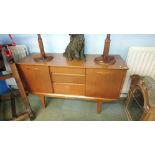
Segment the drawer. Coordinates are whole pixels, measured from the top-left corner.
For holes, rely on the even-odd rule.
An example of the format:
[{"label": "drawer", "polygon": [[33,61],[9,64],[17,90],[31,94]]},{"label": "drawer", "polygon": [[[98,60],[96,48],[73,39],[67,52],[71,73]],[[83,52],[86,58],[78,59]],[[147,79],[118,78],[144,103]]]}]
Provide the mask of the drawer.
[{"label": "drawer", "polygon": [[83,75],[74,75],[64,74],[60,74],[54,73],[53,75],[52,73],[52,78],[53,82],[58,83],[70,83],[81,84],[85,84],[85,76]]},{"label": "drawer", "polygon": [[43,71],[48,69],[48,67],[47,66],[35,65],[18,65],[19,68],[24,71],[29,70],[38,70]]},{"label": "drawer", "polygon": [[61,94],[63,94],[68,95],[66,94],[71,95],[77,95],[84,96],[85,94],[85,85],[83,84],[74,84],[60,83],[55,83],[53,84],[54,88],[54,93]]},{"label": "drawer", "polygon": [[[86,75],[92,75],[96,74],[100,75],[113,74],[114,71],[115,73],[115,70],[111,70],[101,69],[87,69],[86,71]],[[116,71],[117,71],[117,70],[116,69]]]},{"label": "drawer", "polygon": [[50,71],[53,73],[57,73],[68,74],[76,74],[85,75],[85,69],[83,68],[73,68],[69,67],[71,68],[67,67],[50,67]]}]

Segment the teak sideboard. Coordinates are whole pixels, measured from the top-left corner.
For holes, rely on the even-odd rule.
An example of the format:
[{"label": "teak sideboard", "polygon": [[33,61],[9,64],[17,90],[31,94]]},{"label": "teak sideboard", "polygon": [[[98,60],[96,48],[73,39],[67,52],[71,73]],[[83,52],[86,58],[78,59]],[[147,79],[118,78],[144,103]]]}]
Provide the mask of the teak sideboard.
[{"label": "teak sideboard", "polygon": [[46,104],[45,101],[45,96],[54,97],[71,98],[75,98],[91,100],[97,100],[97,111],[99,114],[102,110],[102,102],[114,101],[120,99],[120,94],[124,81],[127,69],[128,69],[125,62],[119,55],[115,55],[116,63],[112,65],[106,66],[100,65],[95,63],[94,60],[98,55],[86,55],[86,60],[82,61],[75,60],[71,61],[67,61],[62,54],[52,54],[54,60],[47,62],[38,62],[40,63],[34,61],[34,57],[38,57],[35,55],[28,56],[22,59],[17,62],[18,69],[23,81],[22,81],[24,85],[26,90],[33,94],[37,95],[40,99],[44,108]]}]

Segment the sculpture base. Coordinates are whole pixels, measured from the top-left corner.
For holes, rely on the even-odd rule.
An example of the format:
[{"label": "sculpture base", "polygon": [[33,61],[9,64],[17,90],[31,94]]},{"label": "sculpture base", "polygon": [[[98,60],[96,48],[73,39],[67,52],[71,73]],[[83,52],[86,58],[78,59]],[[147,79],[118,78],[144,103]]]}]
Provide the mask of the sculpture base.
[{"label": "sculpture base", "polygon": [[47,56],[44,58],[40,56],[41,57],[38,57],[34,58],[34,61],[37,62],[47,62],[52,60],[53,58],[53,56]]},{"label": "sculpture base", "polygon": [[95,63],[102,65],[111,65],[115,64],[116,61],[114,56],[108,56],[105,60],[105,58],[105,57],[103,56],[95,58],[94,62],[95,60]]}]

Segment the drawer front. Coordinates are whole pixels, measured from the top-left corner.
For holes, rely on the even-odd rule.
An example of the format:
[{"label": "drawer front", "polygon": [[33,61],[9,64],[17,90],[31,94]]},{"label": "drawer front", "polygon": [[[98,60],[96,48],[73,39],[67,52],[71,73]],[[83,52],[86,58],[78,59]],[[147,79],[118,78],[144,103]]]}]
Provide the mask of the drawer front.
[{"label": "drawer front", "polygon": [[[86,75],[99,75],[100,76],[105,75],[112,74],[112,70],[104,69],[87,69],[86,71]],[[114,71],[115,71],[115,70],[114,69]]]},{"label": "drawer front", "polygon": [[29,70],[37,71],[41,71],[48,70],[48,67],[47,66],[33,65],[18,65],[18,68],[22,69],[23,72],[27,72]]},{"label": "drawer front", "polygon": [[53,73],[57,73],[68,74],[72,74],[85,75],[85,69],[83,68],[74,68],[60,67],[50,67],[50,71]]},{"label": "drawer front", "polygon": [[84,96],[85,94],[85,85],[81,84],[73,84],[59,83],[55,83],[53,84],[54,88],[54,93],[60,94],[73,95],[79,95]]},{"label": "drawer front", "polygon": [[76,75],[62,74],[52,74],[52,78],[53,82],[58,83],[70,83],[81,84],[85,84],[85,76],[83,75]]}]

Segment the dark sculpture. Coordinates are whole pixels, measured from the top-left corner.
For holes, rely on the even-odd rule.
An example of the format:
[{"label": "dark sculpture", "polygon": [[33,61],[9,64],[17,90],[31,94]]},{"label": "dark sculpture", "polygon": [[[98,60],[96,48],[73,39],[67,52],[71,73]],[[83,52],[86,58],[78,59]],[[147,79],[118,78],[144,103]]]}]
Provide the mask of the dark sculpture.
[{"label": "dark sculpture", "polygon": [[72,60],[76,59],[77,60],[81,60],[85,58],[84,51],[84,34],[69,34],[70,36],[70,42],[66,48],[64,53],[63,54],[67,59],[68,60]]}]

